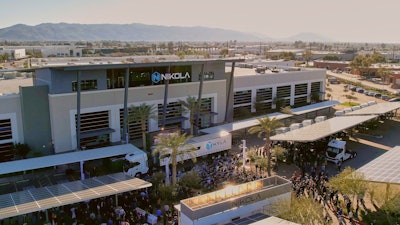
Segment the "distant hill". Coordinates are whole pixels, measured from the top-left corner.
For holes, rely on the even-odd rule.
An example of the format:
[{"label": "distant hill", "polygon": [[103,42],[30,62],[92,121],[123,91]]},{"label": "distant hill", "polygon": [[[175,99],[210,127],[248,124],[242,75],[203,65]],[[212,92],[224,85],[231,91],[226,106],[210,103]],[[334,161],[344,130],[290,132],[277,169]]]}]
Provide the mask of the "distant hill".
[{"label": "distant hill", "polygon": [[295,41],[312,42],[330,42],[334,41],[330,39],[314,33],[308,32],[304,32],[293,36],[291,36],[285,39],[288,41],[294,42]]},{"label": "distant hill", "polygon": [[79,24],[57,23],[44,23],[34,26],[30,26],[22,24],[18,24],[7,28],[0,29],[0,40],[17,41],[93,41],[106,40],[129,41],[223,41],[227,40],[248,41],[270,41],[274,39],[268,37],[256,34],[251,34],[237,31],[213,28],[201,27],[188,27],[168,26],[148,25],[136,23],[130,24]]}]

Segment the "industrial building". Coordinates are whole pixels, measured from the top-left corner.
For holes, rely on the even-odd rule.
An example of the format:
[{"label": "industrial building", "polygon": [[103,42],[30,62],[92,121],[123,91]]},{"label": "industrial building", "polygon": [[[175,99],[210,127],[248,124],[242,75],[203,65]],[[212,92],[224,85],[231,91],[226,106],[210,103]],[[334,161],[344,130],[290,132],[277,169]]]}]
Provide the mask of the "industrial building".
[{"label": "industrial building", "polygon": [[35,69],[32,87],[20,87],[20,93],[0,96],[0,162],[8,161],[13,159],[12,147],[13,143],[26,143],[34,150],[46,155],[72,151],[83,148],[87,149],[140,139],[141,135],[140,123],[136,121],[128,121],[128,106],[143,104],[154,105],[158,116],[157,119],[151,118],[147,121],[147,130],[151,132],[166,128],[190,129],[189,112],[183,110],[178,100],[185,100],[189,95],[201,99],[202,114],[198,114],[198,130],[232,121],[249,113],[268,114],[281,106],[288,105],[295,107],[309,104],[317,98],[322,98],[325,88],[326,69],[309,69],[305,68],[293,70],[276,68],[263,74],[256,74],[254,69],[240,68],[235,66],[244,59],[228,58],[206,59],[139,62],[50,65]]}]

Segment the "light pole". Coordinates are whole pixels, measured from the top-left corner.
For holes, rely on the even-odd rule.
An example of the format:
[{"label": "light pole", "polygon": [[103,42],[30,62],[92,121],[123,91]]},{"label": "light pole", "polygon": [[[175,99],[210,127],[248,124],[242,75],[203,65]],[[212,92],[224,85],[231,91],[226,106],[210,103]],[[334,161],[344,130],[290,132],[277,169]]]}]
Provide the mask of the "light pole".
[{"label": "light pole", "polygon": [[242,153],[243,157],[242,161],[243,169],[245,169],[246,157],[246,140],[242,140]]}]

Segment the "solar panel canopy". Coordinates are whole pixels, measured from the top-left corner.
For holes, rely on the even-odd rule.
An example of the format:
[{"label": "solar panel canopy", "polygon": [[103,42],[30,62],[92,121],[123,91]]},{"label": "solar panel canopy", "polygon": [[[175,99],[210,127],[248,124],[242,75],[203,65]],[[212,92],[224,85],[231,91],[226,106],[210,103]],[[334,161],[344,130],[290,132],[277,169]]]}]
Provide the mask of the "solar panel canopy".
[{"label": "solar panel canopy", "polygon": [[353,112],[346,113],[346,115],[369,115],[374,114],[379,115],[387,113],[398,109],[399,107],[400,109],[400,102],[383,102],[385,103],[381,103],[368,106],[367,107],[352,111]]},{"label": "solar panel canopy", "polygon": [[370,181],[377,182],[397,184],[400,184],[400,168],[399,164],[400,160],[400,146],[396,146],[382,155],[366,164],[356,171],[363,173],[365,179]]},{"label": "solar panel canopy", "polygon": [[271,140],[276,141],[285,141],[308,142],[312,142],[339,132],[357,125],[377,117],[376,115],[369,115],[367,116],[354,116],[348,117],[344,116],[336,117],[304,127],[276,135],[270,137]]},{"label": "solar panel canopy", "polygon": [[152,184],[138,178],[134,178],[123,173],[112,174],[88,179],[81,181],[76,181],[50,186],[39,188],[35,188],[23,191],[0,195],[0,219],[2,219],[34,212],[56,207],[80,202],[130,191],[150,187],[152,186]]}]

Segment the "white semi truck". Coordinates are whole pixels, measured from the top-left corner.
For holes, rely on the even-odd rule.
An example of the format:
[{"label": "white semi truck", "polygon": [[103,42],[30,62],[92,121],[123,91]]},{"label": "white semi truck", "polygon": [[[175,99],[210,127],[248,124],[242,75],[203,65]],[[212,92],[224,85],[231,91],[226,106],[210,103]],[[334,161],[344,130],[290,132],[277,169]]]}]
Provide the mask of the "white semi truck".
[{"label": "white semi truck", "polygon": [[351,151],[346,148],[346,141],[339,140],[335,139],[332,139],[328,144],[328,146],[326,152],[326,157],[327,161],[330,161],[336,163],[339,161],[344,162],[342,161],[356,157],[357,153]]},{"label": "white semi truck", "polygon": [[125,160],[123,168],[124,173],[133,177],[139,177],[143,174],[147,173],[149,169],[148,164],[148,160],[147,153],[139,149],[135,149],[133,152],[129,153],[125,156]]}]

